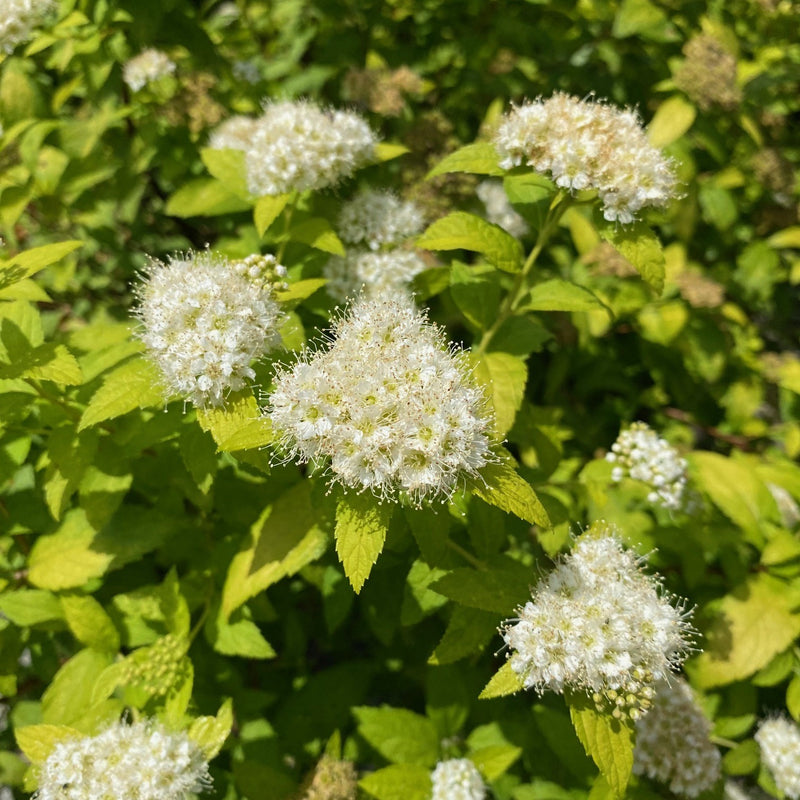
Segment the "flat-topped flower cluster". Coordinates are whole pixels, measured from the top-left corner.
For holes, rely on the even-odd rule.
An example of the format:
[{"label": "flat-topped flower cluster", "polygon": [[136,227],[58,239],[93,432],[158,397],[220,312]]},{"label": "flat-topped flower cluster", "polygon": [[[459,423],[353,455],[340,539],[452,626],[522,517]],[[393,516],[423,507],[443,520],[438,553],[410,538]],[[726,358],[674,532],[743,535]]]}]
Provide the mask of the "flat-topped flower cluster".
[{"label": "flat-topped flower cluster", "polygon": [[123,79],[132,91],[139,91],[146,85],[163,77],[174,74],[177,66],[167,54],[157,49],[150,48],[143,51],[125,63],[123,70]]},{"label": "flat-topped flower cluster", "polygon": [[0,0],[0,51],[11,53],[15,46],[30,39],[35,28],[59,7],[55,0]]},{"label": "flat-topped flower cluster", "polygon": [[602,522],[593,524],[575,543],[572,552],[562,558],[534,589],[531,600],[517,610],[518,619],[507,622],[502,631],[504,640],[511,650],[510,664],[525,686],[541,693],[547,690],[562,693],[566,688],[590,693],[599,708],[611,707],[615,715],[637,719],[651,707],[656,685],[682,663],[690,646],[692,631],[686,612],[661,590],[657,578],[642,572],[640,559],[623,545],[615,528]]},{"label": "flat-topped flower cluster", "polygon": [[432,800],[483,800],[486,796],[486,788],[480,772],[471,760],[466,758],[455,758],[438,762],[431,774],[432,786]]},{"label": "flat-topped flower cluster", "polygon": [[603,102],[586,100],[558,92],[546,100],[528,101],[514,108],[503,118],[494,138],[494,145],[500,157],[500,165],[506,169],[527,164],[537,172],[549,175],[559,187],[575,191],[592,189],[597,192],[603,204],[603,213],[607,220],[630,224],[644,207],[663,207],[676,196],[677,181],[672,164],[659,149],[650,144],[637,114],[630,110],[621,110]]},{"label": "flat-topped flower cluster", "polygon": [[475,385],[467,362],[460,353],[449,348],[442,331],[428,322],[409,297],[360,298],[334,326],[335,339],[329,349],[314,353],[308,350],[296,365],[279,370],[267,413],[280,446],[293,459],[328,463],[332,479],[347,487],[370,491],[380,498],[395,499],[402,494],[414,501],[449,498],[467,476],[473,476],[491,460],[488,434],[492,424],[481,390]]}]

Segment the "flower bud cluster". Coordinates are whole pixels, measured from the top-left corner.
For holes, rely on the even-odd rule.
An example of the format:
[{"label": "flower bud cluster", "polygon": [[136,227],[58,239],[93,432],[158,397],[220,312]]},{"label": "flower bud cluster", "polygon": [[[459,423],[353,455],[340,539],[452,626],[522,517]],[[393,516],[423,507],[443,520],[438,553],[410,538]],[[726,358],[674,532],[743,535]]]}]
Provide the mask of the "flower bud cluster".
[{"label": "flower bud cluster", "polygon": [[164,52],[152,48],[145,50],[125,63],[123,70],[123,79],[130,89],[135,92],[140,90],[146,85],[158,79],[175,73],[176,65]]},{"label": "flower bud cluster", "polygon": [[737,84],[737,64],[735,55],[727,50],[719,39],[708,33],[702,33],[693,37],[683,48],[685,60],[675,74],[675,82],[703,111],[715,106],[728,110],[734,109],[741,103],[742,93]]},{"label": "flower bud cluster", "polygon": [[416,503],[433,498],[447,500],[467,476],[472,476],[491,460],[488,435],[492,423],[481,391],[474,383],[465,356],[449,349],[442,332],[426,320],[410,298],[360,298],[334,326],[335,340],[327,350],[307,354],[297,363],[278,372],[267,410],[279,446],[299,462],[329,461],[332,480],[360,491],[369,490],[380,498],[395,499],[402,493]]},{"label": "flower bud cluster", "polygon": [[670,160],[649,143],[636,112],[615,108],[602,102],[584,100],[562,93],[556,93],[550,99],[523,103],[504,117],[494,137],[494,143],[504,170],[524,164],[543,174],[549,174],[559,187],[575,191],[592,189],[599,193],[605,219],[626,224],[633,221],[641,209],[650,206],[663,207],[676,195],[676,180]]},{"label": "flower bud cluster", "polygon": [[666,784],[672,793],[683,797],[694,798],[713,787],[721,776],[721,759],[719,751],[710,740],[712,725],[697,704],[689,686],[682,678],[672,678],[669,683],[663,682],[656,688],[656,695],[650,712],[636,723],[636,742],[634,754],[634,772]]},{"label": "flower bud cluster", "polygon": [[280,344],[279,326],[284,316],[272,296],[271,282],[281,271],[271,256],[259,256],[257,265],[244,261],[231,263],[223,256],[209,252],[201,252],[170,260],[168,264],[153,261],[146,272],[146,281],[138,288],[139,306],[135,313],[143,325],[139,337],[146,346],[150,357],[160,370],[165,388],[169,393],[187,398],[199,407],[223,405],[226,393],[242,388],[255,374],[250,365],[252,361]]},{"label": "flower bud cluster", "polygon": [[189,661],[185,658],[188,644],[180,638],[173,635],[168,635],[159,639],[149,647],[138,649],[124,660],[120,678],[122,683],[140,688],[150,697],[163,697],[184,678],[188,676]]},{"label": "flower bud cluster", "polygon": [[484,180],[476,188],[476,194],[486,208],[486,217],[488,221],[499,226],[511,235],[518,238],[525,236],[529,231],[529,227],[526,221],[513,207],[509,201],[504,188],[502,182],[494,180]]},{"label": "flower bud cluster", "polygon": [[667,441],[659,436],[644,422],[635,422],[628,428],[622,431],[606,456],[606,460],[615,465],[612,471],[612,480],[618,482],[627,477],[647,484],[651,489],[647,499],[651,504],[658,505],[670,510],[678,510],[684,507],[687,482],[687,463]]},{"label": "flower bud cluster", "polygon": [[33,31],[46,17],[57,9],[57,3],[53,0],[4,0],[0,5],[0,50],[7,53],[11,53],[15,46],[30,39]]},{"label": "flower bud cluster", "polygon": [[472,761],[466,758],[457,758],[438,762],[431,775],[433,787],[432,800],[483,800],[486,796],[486,788],[480,773]]},{"label": "flower bud cluster", "polygon": [[183,732],[171,732],[155,721],[148,720],[129,724],[117,721],[96,736],[63,740],[57,743],[41,767],[38,776],[37,800],[115,800],[122,797],[140,800],[183,800],[192,792],[199,792],[209,787],[211,781],[206,760],[200,748]]},{"label": "flower bud cluster", "polygon": [[245,155],[248,190],[255,196],[277,195],[294,191],[318,190],[335,184],[375,159],[376,137],[365,120],[357,114],[348,111],[326,110],[309,101],[286,101],[266,104],[263,115],[256,118],[237,118],[235,125],[230,120],[210,139],[210,146],[215,149],[230,148],[242,150]]},{"label": "flower bud cluster", "polygon": [[779,790],[792,800],[800,799],[800,727],[785,717],[778,717],[763,721],[754,737],[760,748],[762,763],[770,772]]},{"label": "flower bud cluster", "polygon": [[637,719],[650,708],[657,684],[682,663],[690,646],[692,631],[686,611],[662,591],[658,579],[642,572],[638,557],[624,548],[615,527],[597,522],[577,539],[572,551],[533,589],[532,600],[516,610],[519,618],[506,622],[501,633],[511,651],[510,664],[526,688],[561,693],[568,688],[587,692],[601,710],[610,708],[615,716]]}]

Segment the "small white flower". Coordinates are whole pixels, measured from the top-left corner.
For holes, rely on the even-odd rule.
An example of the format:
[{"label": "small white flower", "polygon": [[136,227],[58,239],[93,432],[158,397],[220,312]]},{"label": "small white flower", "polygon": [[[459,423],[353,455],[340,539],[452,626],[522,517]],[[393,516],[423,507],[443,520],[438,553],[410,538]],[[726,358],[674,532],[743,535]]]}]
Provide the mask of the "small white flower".
[{"label": "small white flower", "polygon": [[123,70],[123,79],[133,92],[138,91],[148,84],[162,77],[174,74],[177,65],[163,52],[152,48],[145,50],[125,63]]},{"label": "small white flower", "polygon": [[447,500],[467,476],[473,476],[491,460],[488,435],[491,425],[482,391],[475,385],[464,355],[449,348],[442,332],[427,321],[408,295],[393,297],[362,297],[334,327],[336,337],[329,349],[315,353],[307,352],[296,365],[279,370],[267,412],[280,447],[300,463],[312,460],[328,462],[332,480],[361,491],[368,490],[382,498],[394,499],[403,494],[416,503],[430,499]]},{"label": "small white flower", "polygon": [[234,115],[218,126],[209,139],[209,147],[213,149],[232,149],[244,151],[250,146],[258,123],[255,118],[242,115]]},{"label": "small white flower", "polygon": [[426,264],[416,252],[410,250],[397,249],[384,252],[375,252],[360,250],[352,250],[344,257],[332,257],[325,265],[323,273],[328,282],[326,287],[331,296],[340,301],[344,301],[357,295],[363,288],[366,293],[375,296],[385,293],[390,295],[406,292],[408,285],[414,277],[426,269]]},{"label": "small white flower", "polygon": [[601,102],[584,100],[559,92],[546,100],[528,101],[505,116],[494,138],[494,145],[500,157],[500,165],[506,169],[525,164],[540,173],[548,174],[559,187],[573,191],[592,189],[597,191],[603,204],[605,219],[625,224],[633,221],[641,209],[648,206],[663,207],[676,195],[676,179],[671,161],[649,143],[638,115],[631,111],[618,109]]},{"label": "small white flower", "polygon": [[183,800],[192,792],[200,792],[209,787],[211,781],[206,760],[200,748],[182,732],[171,732],[153,719],[129,724],[118,721],[96,736],[62,740],[54,748],[39,770],[36,800],[104,800],[114,798],[135,798],[139,800]]},{"label": "small white flower", "polygon": [[34,29],[40,25],[45,19],[49,15],[57,10],[57,3],[53,0],[0,0],[0,50],[10,54],[16,45],[29,40]]},{"label": "small white flower", "polygon": [[[253,119],[253,127],[244,146],[228,144],[244,151],[249,192],[257,196],[274,195],[311,189],[318,190],[335,184],[375,159],[376,137],[365,120],[355,113],[338,110],[325,110],[309,101],[267,103],[262,116]],[[212,147],[218,147],[218,138],[212,140]]]},{"label": "small white flower", "polygon": [[710,740],[712,725],[697,704],[690,686],[681,678],[672,678],[670,682],[659,684],[651,710],[636,723],[636,742],[634,754],[634,772],[666,784],[673,794],[693,798],[712,788],[721,777],[721,759],[719,751]]},{"label": "small white flower", "polygon": [[762,762],[770,772],[779,790],[792,800],[797,800],[800,796],[800,729],[796,724],[785,717],[778,717],[763,721],[754,737],[760,748]]},{"label": "small white flower", "polygon": [[509,201],[501,181],[491,180],[484,180],[476,187],[476,194],[486,208],[486,217],[488,221],[501,227],[514,237],[521,238],[529,233],[529,227],[526,221],[513,207]]},{"label": "small white flower", "polygon": [[642,422],[637,422],[622,431],[606,456],[606,460],[615,465],[612,471],[612,480],[617,483],[626,477],[645,483],[650,486],[652,491],[648,495],[648,502],[672,510],[679,510],[685,507],[686,503],[687,470],[688,464],[666,440],[658,436],[649,426]]},{"label": "small white flower", "polygon": [[414,202],[402,200],[393,192],[370,189],[361,191],[342,206],[339,216],[337,230],[342,240],[350,244],[364,244],[372,250],[378,250],[385,246],[397,246],[421,231],[424,222],[422,212]]},{"label": "small white flower", "polygon": [[272,295],[272,286],[279,267],[272,256],[257,256],[256,260],[232,262],[217,254],[203,252],[169,260],[168,265],[154,261],[147,271],[146,280],[138,290],[140,304],[135,313],[143,325],[139,336],[146,346],[150,356],[161,371],[165,387],[170,392],[189,399],[198,407],[223,405],[226,392],[240,390],[255,374],[250,365],[252,361],[280,344],[278,328],[284,318]]},{"label": "small white flower", "polygon": [[433,787],[432,800],[483,800],[486,796],[486,788],[480,773],[471,760],[463,758],[442,761],[438,762],[431,775]]},{"label": "small white flower", "polygon": [[525,687],[562,693],[565,688],[582,690],[592,695],[599,708],[611,706],[615,715],[636,719],[650,707],[655,687],[683,662],[690,647],[692,632],[687,613],[680,605],[673,606],[670,597],[660,590],[658,579],[642,572],[639,558],[623,547],[615,528],[605,523],[594,523],[576,542],[571,553],[560,559],[554,570],[542,579],[532,592],[532,599],[517,610],[518,618],[507,622],[500,631],[511,652],[510,666],[521,678]]}]

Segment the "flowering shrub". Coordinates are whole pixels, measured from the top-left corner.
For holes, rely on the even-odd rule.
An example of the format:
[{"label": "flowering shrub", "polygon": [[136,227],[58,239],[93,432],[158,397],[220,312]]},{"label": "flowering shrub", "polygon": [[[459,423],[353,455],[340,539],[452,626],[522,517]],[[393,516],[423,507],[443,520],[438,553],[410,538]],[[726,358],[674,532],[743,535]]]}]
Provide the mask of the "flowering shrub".
[{"label": "flowering shrub", "polygon": [[797,798],[800,706],[800,364],[796,345],[799,236],[796,121],[800,108],[796,5],[786,0],[683,4],[648,0],[506,3],[152,0],[0,0],[0,798],[223,798],[235,800],[598,800]]}]

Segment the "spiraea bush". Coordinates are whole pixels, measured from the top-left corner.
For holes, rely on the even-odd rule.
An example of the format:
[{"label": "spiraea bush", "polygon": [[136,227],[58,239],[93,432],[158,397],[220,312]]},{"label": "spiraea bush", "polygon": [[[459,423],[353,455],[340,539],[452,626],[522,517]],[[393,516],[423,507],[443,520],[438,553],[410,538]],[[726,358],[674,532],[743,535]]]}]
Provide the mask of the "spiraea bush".
[{"label": "spiraea bush", "polygon": [[800,10],[789,0],[686,4],[667,0],[339,2],[332,0],[0,0],[0,798],[300,800],[645,800],[671,796],[709,800],[800,796],[800,408],[798,164],[800,160]]}]

